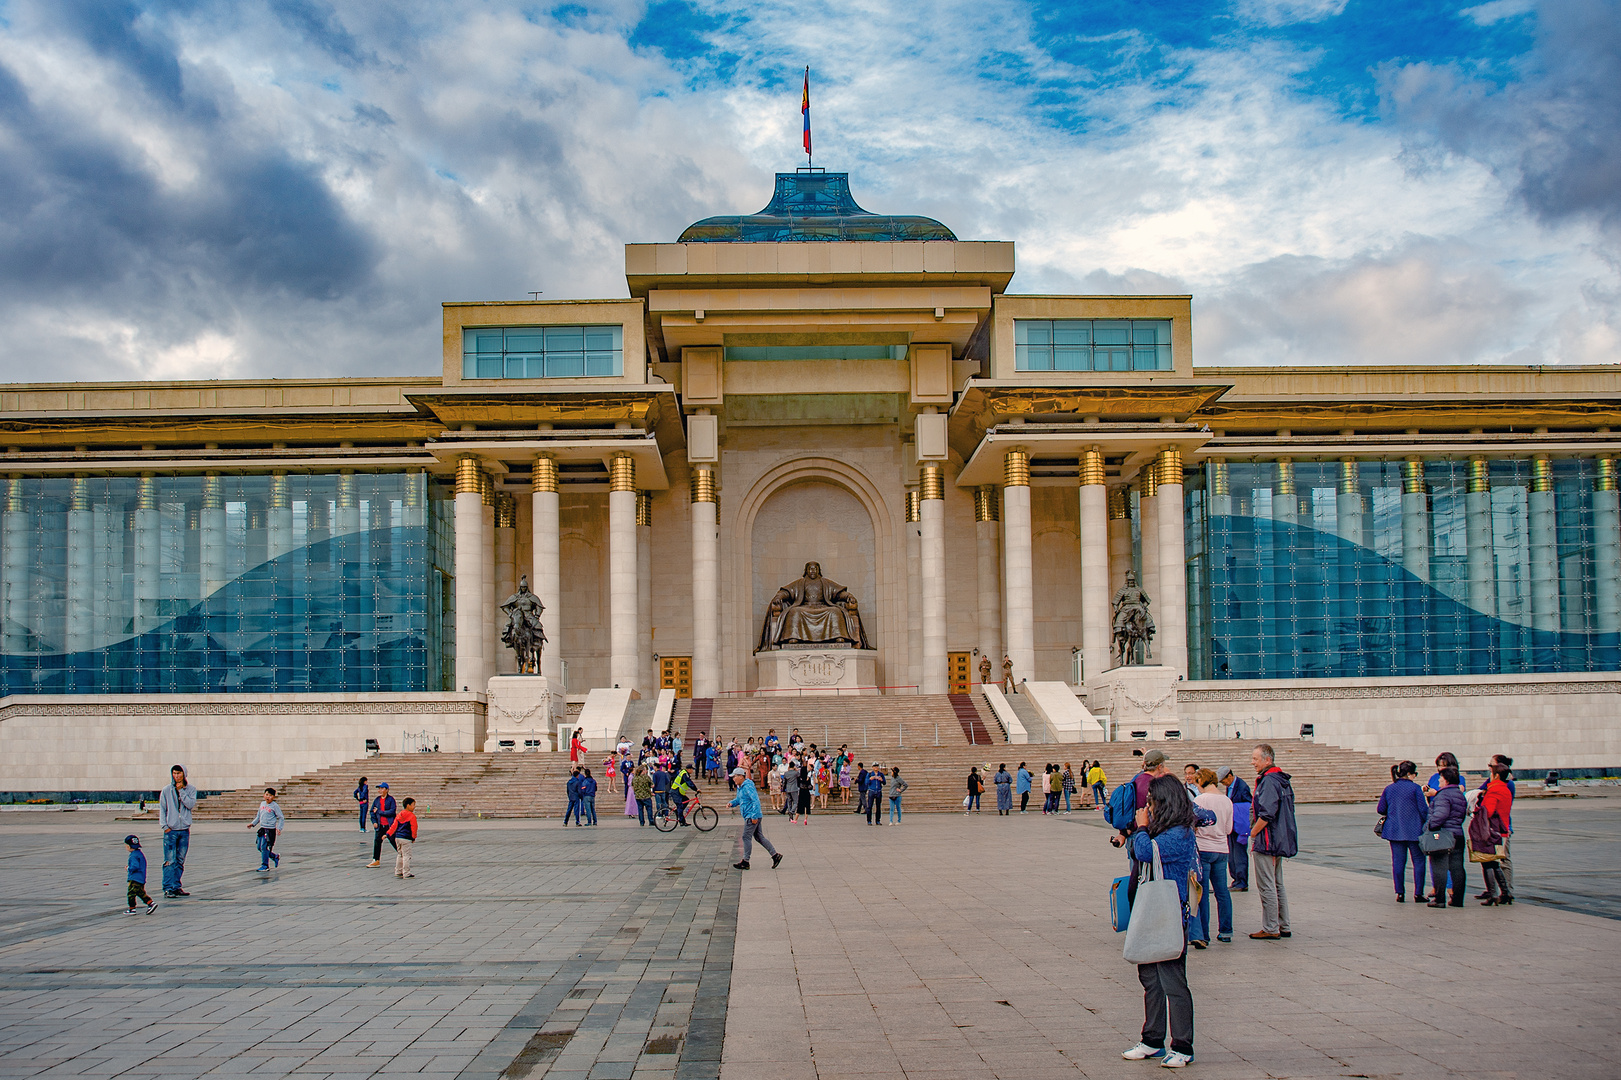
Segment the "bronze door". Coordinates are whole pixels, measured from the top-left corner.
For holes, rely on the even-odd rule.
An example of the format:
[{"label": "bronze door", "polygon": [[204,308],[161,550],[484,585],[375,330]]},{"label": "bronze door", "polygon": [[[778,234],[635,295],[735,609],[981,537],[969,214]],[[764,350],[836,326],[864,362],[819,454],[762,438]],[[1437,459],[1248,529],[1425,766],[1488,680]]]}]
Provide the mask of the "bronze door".
[{"label": "bronze door", "polygon": [[675,689],[677,698],[688,698],[692,697],[691,676],[691,658],[687,656],[672,657],[668,656],[660,659],[660,688]]}]

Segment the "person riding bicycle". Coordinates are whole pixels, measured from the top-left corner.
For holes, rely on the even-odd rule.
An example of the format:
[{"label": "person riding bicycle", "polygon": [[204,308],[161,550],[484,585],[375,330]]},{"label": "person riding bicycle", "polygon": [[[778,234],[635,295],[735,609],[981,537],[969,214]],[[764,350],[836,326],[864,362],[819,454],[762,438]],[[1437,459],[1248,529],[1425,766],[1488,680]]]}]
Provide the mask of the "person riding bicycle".
[{"label": "person riding bicycle", "polygon": [[685,826],[690,824],[686,819],[687,802],[697,796],[697,789],[688,767],[683,765],[671,783],[672,793],[676,796],[672,801],[679,824]]}]

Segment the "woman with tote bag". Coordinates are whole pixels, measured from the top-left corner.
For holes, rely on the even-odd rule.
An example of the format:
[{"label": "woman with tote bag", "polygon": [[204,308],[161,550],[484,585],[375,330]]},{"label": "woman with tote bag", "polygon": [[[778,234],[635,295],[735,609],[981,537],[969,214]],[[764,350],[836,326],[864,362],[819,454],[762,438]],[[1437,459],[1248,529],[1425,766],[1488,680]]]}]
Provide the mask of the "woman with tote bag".
[{"label": "woman with tote bag", "polygon": [[[1133,858],[1152,868],[1153,880],[1139,882],[1124,946],[1126,960],[1136,963],[1144,994],[1145,1018],[1140,1043],[1121,1054],[1127,1060],[1161,1059],[1164,1067],[1179,1068],[1193,1063],[1194,1009],[1186,974],[1186,935],[1190,878],[1197,880],[1198,860],[1194,827],[1215,824],[1215,814],[1193,804],[1181,779],[1168,775],[1155,778],[1149,785],[1147,806],[1137,812],[1136,827],[1130,838]],[[1170,1047],[1166,1047],[1168,1011]]]}]

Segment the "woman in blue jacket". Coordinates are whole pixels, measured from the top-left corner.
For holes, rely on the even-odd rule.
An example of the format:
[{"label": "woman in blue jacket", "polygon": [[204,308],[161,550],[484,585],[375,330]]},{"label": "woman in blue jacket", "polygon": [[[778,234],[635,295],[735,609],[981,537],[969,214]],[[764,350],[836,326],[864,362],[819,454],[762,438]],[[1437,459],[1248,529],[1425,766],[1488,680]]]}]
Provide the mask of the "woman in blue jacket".
[{"label": "woman in blue jacket", "polygon": [[1452,849],[1430,854],[1430,875],[1433,893],[1428,907],[1439,908],[1447,906],[1446,889],[1449,873],[1452,881],[1451,906],[1462,907],[1464,902],[1465,874],[1465,823],[1468,813],[1468,805],[1463,790],[1459,785],[1459,769],[1454,766],[1445,766],[1438,773],[1437,779],[1441,786],[1431,800],[1425,831],[1446,830],[1453,834],[1454,842]]},{"label": "woman in blue jacket", "polygon": [[1392,768],[1393,781],[1383,790],[1376,811],[1385,818],[1381,836],[1389,843],[1392,854],[1392,871],[1397,903],[1406,902],[1405,882],[1407,865],[1411,861],[1414,881],[1413,898],[1415,903],[1424,903],[1426,861],[1417,841],[1426,830],[1429,810],[1429,803],[1416,779],[1416,764],[1411,761],[1403,761]]},{"label": "woman in blue jacket", "polygon": [[[1182,901],[1184,928],[1188,918],[1188,889],[1190,875],[1197,875],[1198,861],[1194,827],[1216,823],[1216,815],[1192,802],[1180,777],[1167,775],[1154,778],[1149,784],[1147,806],[1137,811],[1137,828],[1130,834],[1131,852],[1138,863],[1152,863],[1156,843],[1166,879],[1176,881]],[[1161,1065],[1177,1069],[1193,1062],[1194,1010],[1186,973],[1186,949],[1176,959],[1138,966],[1139,979],[1144,989],[1145,1019],[1139,1044],[1121,1054],[1127,1060],[1162,1058]],[[1170,1047],[1165,1046],[1168,1012]]]}]

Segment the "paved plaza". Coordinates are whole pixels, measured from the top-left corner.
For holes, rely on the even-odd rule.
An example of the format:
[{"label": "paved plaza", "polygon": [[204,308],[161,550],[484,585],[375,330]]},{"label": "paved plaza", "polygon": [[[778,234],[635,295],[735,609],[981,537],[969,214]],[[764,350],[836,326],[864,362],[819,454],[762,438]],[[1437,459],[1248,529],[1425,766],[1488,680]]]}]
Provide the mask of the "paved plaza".
[{"label": "paved plaza", "polygon": [[[657,834],[606,814],[597,831],[548,823],[426,820],[412,881],[363,867],[371,849],[351,823],[295,821],[283,840],[282,870],[256,876],[252,835],[238,823],[203,823],[194,833],[185,900],[163,901],[153,916],[124,917],[121,837],[132,828],[106,811],[0,813],[0,1076],[191,1077],[197,1076],[614,1078],[1011,1077],[1159,1075],[1152,1065],[1119,1060],[1141,1025],[1141,989],[1106,921],[1105,886],[1122,864],[1096,816],[913,815],[900,827],[871,828],[845,812],[794,828],[773,814],[765,828],[787,857],[779,870],[733,871],[732,821],[715,834]],[[1197,1011],[1196,1075],[1215,1077],[1614,1077],[1619,1070],[1621,921],[1574,910],[1610,910],[1621,799],[1593,798],[1516,807],[1517,891],[1549,902],[1441,911],[1393,903],[1367,807],[1302,809],[1306,853],[1288,867],[1295,938],[1259,943],[1242,936],[1260,925],[1255,893],[1237,895],[1237,940],[1188,958]],[[161,860],[155,827],[142,823],[155,885]]]}]

